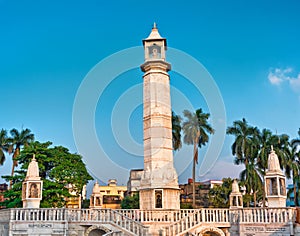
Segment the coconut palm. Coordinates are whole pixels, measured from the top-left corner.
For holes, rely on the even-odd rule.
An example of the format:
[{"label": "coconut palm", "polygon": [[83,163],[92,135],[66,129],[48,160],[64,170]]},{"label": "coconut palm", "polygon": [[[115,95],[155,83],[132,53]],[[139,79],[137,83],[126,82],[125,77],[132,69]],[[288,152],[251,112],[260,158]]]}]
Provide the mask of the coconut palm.
[{"label": "coconut palm", "polygon": [[[11,136],[11,140],[13,147],[13,153],[12,157],[13,161],[11,173],[11,178],[12,176],[13,178],[15,169],[18,165],[17,157],[19,156],[21,148],[24,146],[28,145],[30,142],[34,141],[34,134],[32,134],[30,129],[22,129],[20,133],[17,129],[12,129],[10,132]],[[10,188],[12,184],[12,181],[10,181]]]},{"label": "coconut palm", "polygon": [[298,186],[300,182],[300,176],[299,178],[300,170],[299,162],[300,158],[300,151],[298,150],[298,146],[294,145],[292,145],[292,141],[290,145],[290,146],[285,149],[285,163],[284,168],[285,166],[285,174],[288,179],[292,178],[293,183],[293,187],[294,197],[295,206],[298,206],[298,192],[297,190],[299,186]]},{"label": "coconut palm", "polygon": [[202,109],[197,109],[195,113],[189,112],[191,111],[185,110],[183,112],[184,116],[187,120],[183,122],[182,128],[184,133],[184,143],[188,144],[189,145],[193,145],[194,148],[193,153],[193,168],[192,172],[193,184],[193,207],[195,207],[195,172],[196,164],[198,164],[198,148],[200,148],[205,145],[209,140],[209,134],[213,134],[214,130],[208,122],[210,115],[209,113],[203,113]]},{"label": "coconut palm", "polygon": [[287,159],[286,155],[286,151],[290,146],[290,139],[288,135],[286,134],[282,134],[280,135],[275,135],[275,141],[273,142],[274,150],[278,156],[278,157],[280,164],[281,169],[285,169],[284,168],[286,165]]},{"label": "coconut palm", "polygon": [[173,148],[175,151],[180,149],[182,147],[181,136],[181,118],[178,114],[177,116],[172,110],[172,138]]},{"label": "coconut palm", "polygon": [[262,132],[259,133],[258,137],[259,145],[260,145],[258,154],[257,159],[258,166],[261,168],[264,174],[267,168],[268,164],[268,157],[271,150],[271,145],[273,145],[274,147],[275,138],[271,131],[267,129],[263,129]]},{"label": "coconut palm", "polygon": [[5,161],[5,152],[8,152],[9,150],[9,139],[7,135],[7,131],[3,129],[1,129],[0,134],[0,165],[3,165]]},{"label": "coconut palm", "polygon": [[236,157],[235,158],[234,163],[238,165],[239,164],[243,164],[247,165],[251,156],[251,148],[253,144],[253,141],[258,137],[259,133],[259,131],[257,127],[253,127],[249,125],[245,118],[243,118],[240,122],[239,120],[233,122],[233,126],[227,128],[227,134],[233,135],[235,136],[235,140],[231,147],[232,151],[232,155]]},{"label": "coconut palm", "polygon": [[245,169],[240,173],[240,179],[246,188],[246,192],[249,194],[253,194],[253,196],[254,208],[257,204],[257,194],[262,192],[263,187],[262,174],[263,174],[261,170],[258,166],[255,160],[255,158],[250,158],[248,163],[249,164],[245,165]]},{"label": "coconut palm", "polygon": [[262,182],[262,177],[263,173],[261,172],[257,163],[257,158],[260,149],[259,134],[260,133],[258,128],[249,125],[245,118],[241,119],[243,120],[234,121],[232,126],[227,128],[227,134],[234,135],[235,139],[231,147],[233,156],[235,157],[234,162],[236,165],[243,164],[245,165],[245,169],[240,173],[240,177],[242,181],[246,187],[246,192],[249,194],[253,193],[254,199],[254,204],[256,204],[256,196],[257,192],[261,190]]},{"label": "coconut palm", "polygon": [[298,133],[298,137],[294,139],[291,140],[291,145],[294,146],[300,146],[300,129],[299,127]]}]

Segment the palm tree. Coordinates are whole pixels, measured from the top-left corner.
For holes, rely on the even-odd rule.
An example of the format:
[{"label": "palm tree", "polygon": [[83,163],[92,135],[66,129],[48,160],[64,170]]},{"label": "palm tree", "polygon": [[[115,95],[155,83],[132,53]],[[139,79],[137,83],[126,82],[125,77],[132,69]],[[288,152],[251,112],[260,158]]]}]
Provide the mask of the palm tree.
[{"label": "palm tree", "polygon": [[175,151],[180,149],[182,147],[181,136],[181,118],[178,114],[177,116],[172,110],[172,138],[173,148]]},{"label": "palm tree", "polygon": [[294,139],[291,140],[291,145],[294,146],[300,146],[300,129],[299,127],[298,133],[298,137]]},{"label": "palm tree", "polygon": [[299,178],[300,170],[300,152],[299,148],[300,144],[300,128],[298,132],[299,138],[292,139],[288,146],[286,146],[284,151],[285,155],[285,166],[284,164],[285,169],[285,173],[287,177],[288,178],[292,178],[293,183],[293,187],[294,199],[295,206],[298,206],[298,190],[300,182],[300,176]]},{"label": "palm tree", "polygon": [[[31,142],[34,141],[34,134],[32,134],[30,129],[22,129],[20,133],[17,129],[13,129],[10,131],[11,137],[11,139],[13,147],[13,155],[12,157],[13,161],[11,173],[11,177],[15,176],[14,175],[15,168],[18,166],[18,162],[17,157],[19,156],[20,152],[22,146],[26,146],[27,145]],[[10,181],[10,188],[12,185],[12,181]]]},{"label": "palm tree", "polygon": [[3,165],[5,161],[5,152],[8,152],[9,150],[9,140],[7,135],[7,131],[3,129],[1,129],[0,134],[0,165]]},{"label": "palm tree", "polygon": [[254,139],[258,138],[259,132],[259,131],[257,127],[253,127],[248,125],[248,123],[244,117],[241,121],[234,121],[232,127],[228,127],[226,133],[235,136],[235,140],[231,147],[232,151],[232,155],[236,156],[235,157],[234,163],[238,165],[239,164],[243,164],[247,165],[251,156],[251,147],[253,143]]},{"label": "palm tree", "polygon": [[196,164],[198,164],[198,148],[200,148],[205,145],[209,141],[209,137],[208,134],[213,134],[214,130],[208,122],[210,115],[209,113],[204,113],[203,114],[202,109],[197,109],[195,113],[191,113],[190,111],[186,110],[183,111],[184,116],[187,120],[183,123],[182,128],[184,132],[184,143],[195,146],[194,147],[193,154],[193,168],[192,172],[193,184],[193,207],[195,207],[195,172]]},{"label": "palm tree", "polygon": [[264,175],[268,165],[268,157],[271,150],[271,145],[275,146],[274,145],[274,136],[271,131],[267,129],[263,129],[262,132],[259,133],[258,140],[260,145],[259,152],[257,157],[257,161],[258,165],[262,170]]},{"label": "palm tree", "polygon": [[258,128],[249,125],[245,118],[241,119],[243,120],[234,121],[232,126],[227,128],[227,134],[234,135],[235,139],[231,147],[232,151],[232,154],[235,158],[234,163],[238,165],[241,164],[245,164],[245,169],[239,174],[244,183],[246,187],[246,191],[249,195],[253,191],[254,200],[254,204],[256,204],[256,196],[257,192],[261,190],[262,182],[261,178],[262,173],[259,171],[259,167],[257,165],[257,158],[259,151],[260,146],[259,139],[259,132]]},{"label": "palm tree", "polygon": [[254,154],[253,158],[249,159],[249,161],[245,168],[240,174],[240,179],[246,188],[248,194],[253,194],[253,197],[254,207],[256,207],[257,197],[257,193],[261,193],[261,192],[263,188],[262,174],[263,174],[261,170],[258,166],[255,160],[255,156]]}]

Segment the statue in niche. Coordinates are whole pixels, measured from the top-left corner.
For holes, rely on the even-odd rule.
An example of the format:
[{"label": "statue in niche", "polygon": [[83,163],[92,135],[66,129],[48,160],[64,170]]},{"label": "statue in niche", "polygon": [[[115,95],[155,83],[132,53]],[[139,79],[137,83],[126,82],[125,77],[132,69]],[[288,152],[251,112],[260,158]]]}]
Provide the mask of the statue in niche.
[{"label": "statue in niche", "polygon": [[156,197],[155,202],[155,207],[158,208],[162,208],[162,191],[156,191],[155,194],[155,199]]},{"label": "statue in niche", "polygon": [[37,184],[35,183],[33,183],[30,185],[29,198],[38,198],[39,196],[39,188]]},{"label": "statue in niche", "polygon": [[280,195],[284,195],[282,196],[286,195],[285,192],[285,180],[282,178],[279,179],[280,187]]},{"label": "statue in niche", "polygon": [[271,181],[271,194],[269,195],[277,195],[278,194],[277,187],[277,183],[276,178],[272,178]]}]

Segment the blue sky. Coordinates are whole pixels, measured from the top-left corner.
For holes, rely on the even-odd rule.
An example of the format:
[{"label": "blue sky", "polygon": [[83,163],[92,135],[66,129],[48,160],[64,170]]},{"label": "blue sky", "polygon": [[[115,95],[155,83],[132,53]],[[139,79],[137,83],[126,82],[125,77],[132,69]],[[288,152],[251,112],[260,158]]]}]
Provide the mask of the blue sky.
[{"label": "blue sky", "polygon": [[[9,130],[13,128],[30,128],[40,142],[51,140],[55,145],[67,146],[72,152],[79,152],[74,140],[72,126],[72,118],[73,107],[77,92],[89,71],[103,59],[121,50],[143,45],[141,40],[147,37],[150,32],[153,22],[157,22],[161,35],[167,38],[168,46],[183,51],[202,63],[213,78],[218,87],[223,99],[227,117],[226,126],[231,125],[234,120],[245,118],[253,125],[295,137],[300,126],[300,46],[299,41],[300,5],[299,1],[187,1],[152,1],[151,3],[140,1],[16,1],[0,0],[0,82],[1,106],[0,127]],[[143,55],[141,50],[141,60],[137,67],[115,78],[107,87],[99,99],[95,113],[95,127],[98,140],[105,148],[105,153],[112,160],[124,168],[142,168],[142,159],[123,150],[115,140],[111,130],[111,114],[115,105],[122,94],[142,82],[142,73],[138,68],[143,62]],[[232,165],[233,158],[229,152],[233,137],[226,137],[223,149],[215,165],[202,179],[236,176],[244,167]],[[201,107],[208,113],[209,109],[202,94],[174,70],[171,74],[172,95],[177,90],[187,98],[195,109]],[[142,108],[140,104],[132,111],[126,125],[135,142],[142,144]],[[98,178],[106,182],[108,177],[102,174],[105,168],[100,153],[95,152],[92,156],[83,156],[87,163],[92,159],[98,160],[96,166],[90,167]],[[192,147],[186,147],[177,154],[178,158],[191,158]],[[181,171],[180,182],[185,182],[190,175],[190,166]],[[0,169],[0,175],[10,173],[11,162],[7,161]],[[172,105],[179,110],[183,105],[180,99],[174,98]],[[128,180],[111,171],[111,178],[117,177],[122,185]],[[113,71],[118,66],[111,63],[107,69]],[[142,95],[142,91],[137,90],[138,97]],[[87,137],[86,146],[89,150],[89,141]],[[97,85],[101,86],[101,74]],[[200,157],[204,154],[205,150],[200,150]]]}]

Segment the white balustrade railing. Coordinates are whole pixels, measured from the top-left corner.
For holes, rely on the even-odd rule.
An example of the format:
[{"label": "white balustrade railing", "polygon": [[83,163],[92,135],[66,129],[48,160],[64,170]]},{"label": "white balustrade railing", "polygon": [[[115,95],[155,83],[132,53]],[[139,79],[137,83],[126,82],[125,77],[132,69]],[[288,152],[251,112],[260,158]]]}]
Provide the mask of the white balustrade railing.
[{"label": "white balustrade railing", "polygon": [[42,208],[36,209],[30,209],[16,208],[14,209],[10,209],[11,213],[11,215],[10,220],[19,221],[65,221],[67,220],[66,213],[67,215],[66,209],[52,208],[48,209],[40,209]]},{"label": "white balustrade railing", "polygon": [[137,222],[177,222],[192,216],[194,220],[198,222],[209,223],[284,223],[295,220],[295,208],[253,208],[231,209],[221,209],[211,208],[193,209],[171,210],[141,210],[137,209],[129,210],[116,209],[118,210],[104,209],[76,209],[54,208],[25,209],[21,208],[14,208],[12,209],[2,209],[0,212],[0,219],[4,222],[6,218],[10,218],[7,220],[24,221],[71,221],[84,222],[88,221],[109,222],[120,218]]},{"label": "white balustrade railing", "polygon": [[225,209],[206,208],[202,209],[196,209],[185,217],[174,223],[165,228],[165,235],[177,235],[184,232],[189,230],[192,228],[201,224],[206,224],[211,223],[217,227],[221,225],[228,224],[228,226],[235,223],[263,223],[261,224],[269,223],[273,223],[284,224],[288,223],[295,222],[295,209],[291,208],[258,208],[232,209]]},{"label": "white balustrade railing", "polygon": [[141,223],[152,222],[167,222],[171,224],[165,228],[166,235],[176,235],[201,224],[207,224],[211,223],[215,226],[228,224],[228,225],[244,223],[275,223],[282,224],[295,222],[295,208],[253,208],[231,209],[221,209],[211,208],[193,209],[171,210],[140,210],[138,209],[130,210],[92,209],[67,209],[63,208],[31,209],[15,208],[13,209],[4,209],[0,210],[0,221],[4,222],[15,221],[58,221],[82,223],[110,223],[131,233],[137,235],[147,235],[149,229]]},{"label": "white balustrade railing", "polygon": [[234,210],[230,210],[231,218],[231,223],[281,223],[294,222],[295,220],[295,209],[291,208],[243,208],[245,209]]}]

